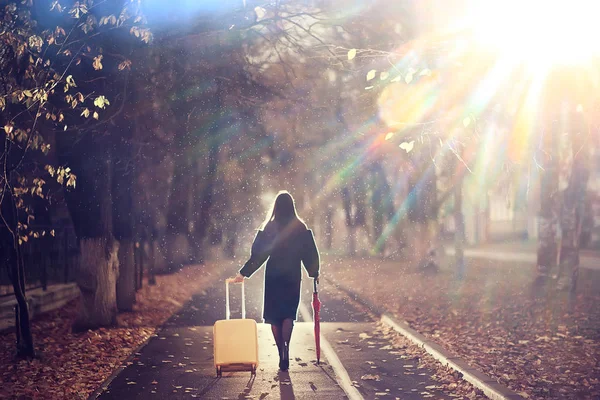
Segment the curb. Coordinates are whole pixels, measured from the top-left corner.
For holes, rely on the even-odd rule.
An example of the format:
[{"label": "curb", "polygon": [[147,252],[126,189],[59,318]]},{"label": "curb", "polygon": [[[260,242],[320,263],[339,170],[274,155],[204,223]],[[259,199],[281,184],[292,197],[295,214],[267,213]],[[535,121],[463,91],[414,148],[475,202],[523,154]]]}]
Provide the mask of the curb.
[{"label": "curb", "polygon": [[[185,303],[168,318],[161,326],[157,327],[155,333],[151,335],[143,342],[122,362],[120,366],[115,369],[88,397],[87,400],[95,400],[103,394],[113,381],[122,371],[128,367],[130,362],[141,353],[142,349],[155,337],[158,337],[161,332],[163,331],[165,323],[174,315],[180,312],[186,305],[189,301]],[[227,271],[220,275],[216,274],[219,279],[231,272]],[[194,296],[196,292],[191,295]]]},{"label": "curb", "polygon": [[338,289],[346,293],[357,302],[381,316],[381,321],[423,349],[441,363],[462,374],[462,378],[480,390],[489,398],[493,400],[523,400],[524,398],[515,392],[507,388],[488,376],[477,370],[469,366],[464,360],[450,354],[438,344],[411,328],[407,323],[399,321],[381,308],[364,299],[354,291],[327,278],[325,280]]},{"label": "curb", "polygon": [[[355,386],[353,386],[347,371],[344,367],[334,350],[324,336],[322,334],[320,343],[323,354],[329,362],[329,364],[333,369],[338,379],[338,383],[339,385],[345,393],[349,400],[364,400],[364,398]],[[302,302],[300,302],[299,307],[300,314],[305,321],[309,322],[313,321],[308,307]]]},{"label": "curb", "polygon": [[87,400],[94,400],[101,396],[108,388],[112,382],[123,370],[127,368],[130,362],[132,362],[134,358],[138,356],[141,351],[149,342],[153,338],[158,336],[160,329],[159,328],[143,342],[122,362],[120,366],[115,369],[101,384],[98,388],[88,396]]}]

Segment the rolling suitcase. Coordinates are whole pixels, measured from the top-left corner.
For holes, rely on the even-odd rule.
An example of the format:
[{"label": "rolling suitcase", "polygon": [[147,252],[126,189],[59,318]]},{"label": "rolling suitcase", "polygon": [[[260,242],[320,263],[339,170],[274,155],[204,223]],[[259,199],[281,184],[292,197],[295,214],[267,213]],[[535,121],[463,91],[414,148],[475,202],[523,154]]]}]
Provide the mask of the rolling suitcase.
[{"label": "rolling suitcase", "polygon": [[229,288],[229,280],[226,280],[226,319],[216,321],[213,328],[214,357],[214,361],[217,377],[221,377],[223,371],[249,371],[255,376],[258,365],[258,340],[257,325],[255,320],[245,318],[245,291],[244,282],[241,283],[242,289],[242,319],[230,319]]}]

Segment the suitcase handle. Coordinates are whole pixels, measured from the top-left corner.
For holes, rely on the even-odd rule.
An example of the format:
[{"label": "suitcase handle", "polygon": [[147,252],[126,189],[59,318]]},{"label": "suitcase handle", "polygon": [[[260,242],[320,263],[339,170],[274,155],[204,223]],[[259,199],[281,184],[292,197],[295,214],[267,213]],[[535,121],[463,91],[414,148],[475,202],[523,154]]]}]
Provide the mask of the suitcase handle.
[{"label": "suitcase handle", "polygon": [[[226,319],[229,320],[230,318],[230,314],[229,287],[230,279],[226,280]],[[241,282],[242,296],[242,319],[246,319],[245,297],[245,288],[244,281]]]}]

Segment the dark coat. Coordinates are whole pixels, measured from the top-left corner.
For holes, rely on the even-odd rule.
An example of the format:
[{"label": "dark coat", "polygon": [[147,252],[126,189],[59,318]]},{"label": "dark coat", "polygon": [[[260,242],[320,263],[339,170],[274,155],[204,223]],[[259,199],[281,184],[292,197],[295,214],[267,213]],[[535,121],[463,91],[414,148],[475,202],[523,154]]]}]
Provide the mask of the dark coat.
[{"label": "dark coat", "polygon": [[308,229],[301,221],[290,223],[285,229],[280,229],[271,221],[264,230],[259,230],[252,245],[251,256],[240,271],[241,276],[249,277],[253,274],[268,260],[265,273],[263,316],[265,322],[276,324],[287,318],[296,319],[300,299],[302,272],[301,261],[310,277],[314,278],[318,277],[320,266],[319,255],[312,231]]}]

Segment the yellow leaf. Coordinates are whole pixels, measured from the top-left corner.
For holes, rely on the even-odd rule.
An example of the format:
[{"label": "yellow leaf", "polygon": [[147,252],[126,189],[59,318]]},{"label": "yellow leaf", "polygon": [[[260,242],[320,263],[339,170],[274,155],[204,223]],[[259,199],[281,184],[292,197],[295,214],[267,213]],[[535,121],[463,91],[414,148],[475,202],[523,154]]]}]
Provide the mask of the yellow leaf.
[{"label": "yellow leaf", "polygon": [[142,32],[142,41],[146,43],[149,43],[152,38],[152,35],[148,29],[144,29]]},{"label": "yellow leaf", "polygon": [[55,236],[55,231],[53,228],[50,232],[51,236],[55,237],[53,236]]},{"label": "yellow leaf", "polygon": [[100,96],[98,96],[94,101],[94,105],[97,107],[102,109],[105,108],[105,105],[109,105],[110,104],[108,100],[108,99],[104,98],[106,97],[102,95]]},{"label": "yellow leaf", "polygon": [[67,84],[73,87],[77,87],[77,86],[74,80],[72,75],[68,75],[70,76],[67,76],[66,81]]},{"label": "yellow leaf", "polygon": [[373,89],[373,86],[368,86],[364,88],[366,89],[364,90],[369,90]]},{"label": "yellow leaf", "polygon": [[463,119],[463,123],[464,127],[468,127],[471,122],[471,119],[468,117],[467,117]]},{"label": "yellow leaf", "polygon": [[121,62],[118,67],[119,70],[130,69],[131,65],[131,61],[130,60],[126,60],[122,62]]},{"label": "yellow leaf", "polygon": [[43,40],[41,37],[34,35],[30,37],[29,36],[28,42],[30,47],[37,51],[41,50],[41,48],[43,44]]},{"label": "yellow leaf", "polygon": [[85,116],[83,117],[88,118],[90,114],[90,112],[88,108],[85,108],[81,114],[81,116]]},{"label": "yellow leaf", "polygon": [[380,73],[380,80],[387,80],[389,76],[389,73],[385,71],[384,71]]},{"label": "yellow leaf", "polygon": [[405,81],[408,85],[413,79],[413,73],[410,73],[405,76]]},{"label": "yellow leaf", "polygon": [[134,35],[135,37],[139,37],[140,35],[140,28],[136,26],[135,26],[130,29],[130,33]]},{"label": "yellow leaf", "polygon": [[0,97],[0,110],[4,110],[6,105],[6,100],[2,97]]},{"label": "yellow leaf", "polygon": [[357,50],[355,49],[350,49],[347,54],[348,60],[350,60],[354,59],[357,53]]},{"label": "yellow leaf", "polygon": [[366,79],[368,81],[373,80],[376,74],[376,70],[372,69],[374,70],[370,70],[367,74]]},{"label": "yellow leaf", "polygon": [[7,135],[9,135],[11,134],[13,130],[13,126],[12,123],[11,123],[4,125],[4,129]]},{"label": "yellow leaf", "polygon": [[398,76],[391,80],[391,82],[398,82],[402,79],[401,75],[398,75]]},{"label": "yellow leaf", "polygon": [[262,8],[264,7],[257,6],[254,8],[255,14],[256,12],[257,21],[259,21],[265,17],[267,13],[266,9]]},{"label": "yellow leaf", "polygon": [[71,173],[67,181],[66,185],[67,187],[72,186],[74,189],[76,185],[76,177],[75,175]]},{"label": "yellow leaf", "polygon": [[93,67],[96,70],[101,70],[103,67],[101,61],[103,57],[101,54],[95,57],[94,56]]},{"label": "yellow leaf", "polygon": [[399,145],[400,148],[404,150],[408,153],[413,150],[414,146],[414,140],[413,140],[409,142],[404,142]]},{"label": "yellow leaf", "polygon": [[93,116],[93,118],[97,120],[99,119],[99,115],[98,112],[94,111]]},{"label": "yellow leaf", "polygon": [[388,132],[385,137],[385,139],[386,141],[392,138],[394,134],[393,132]]}]

